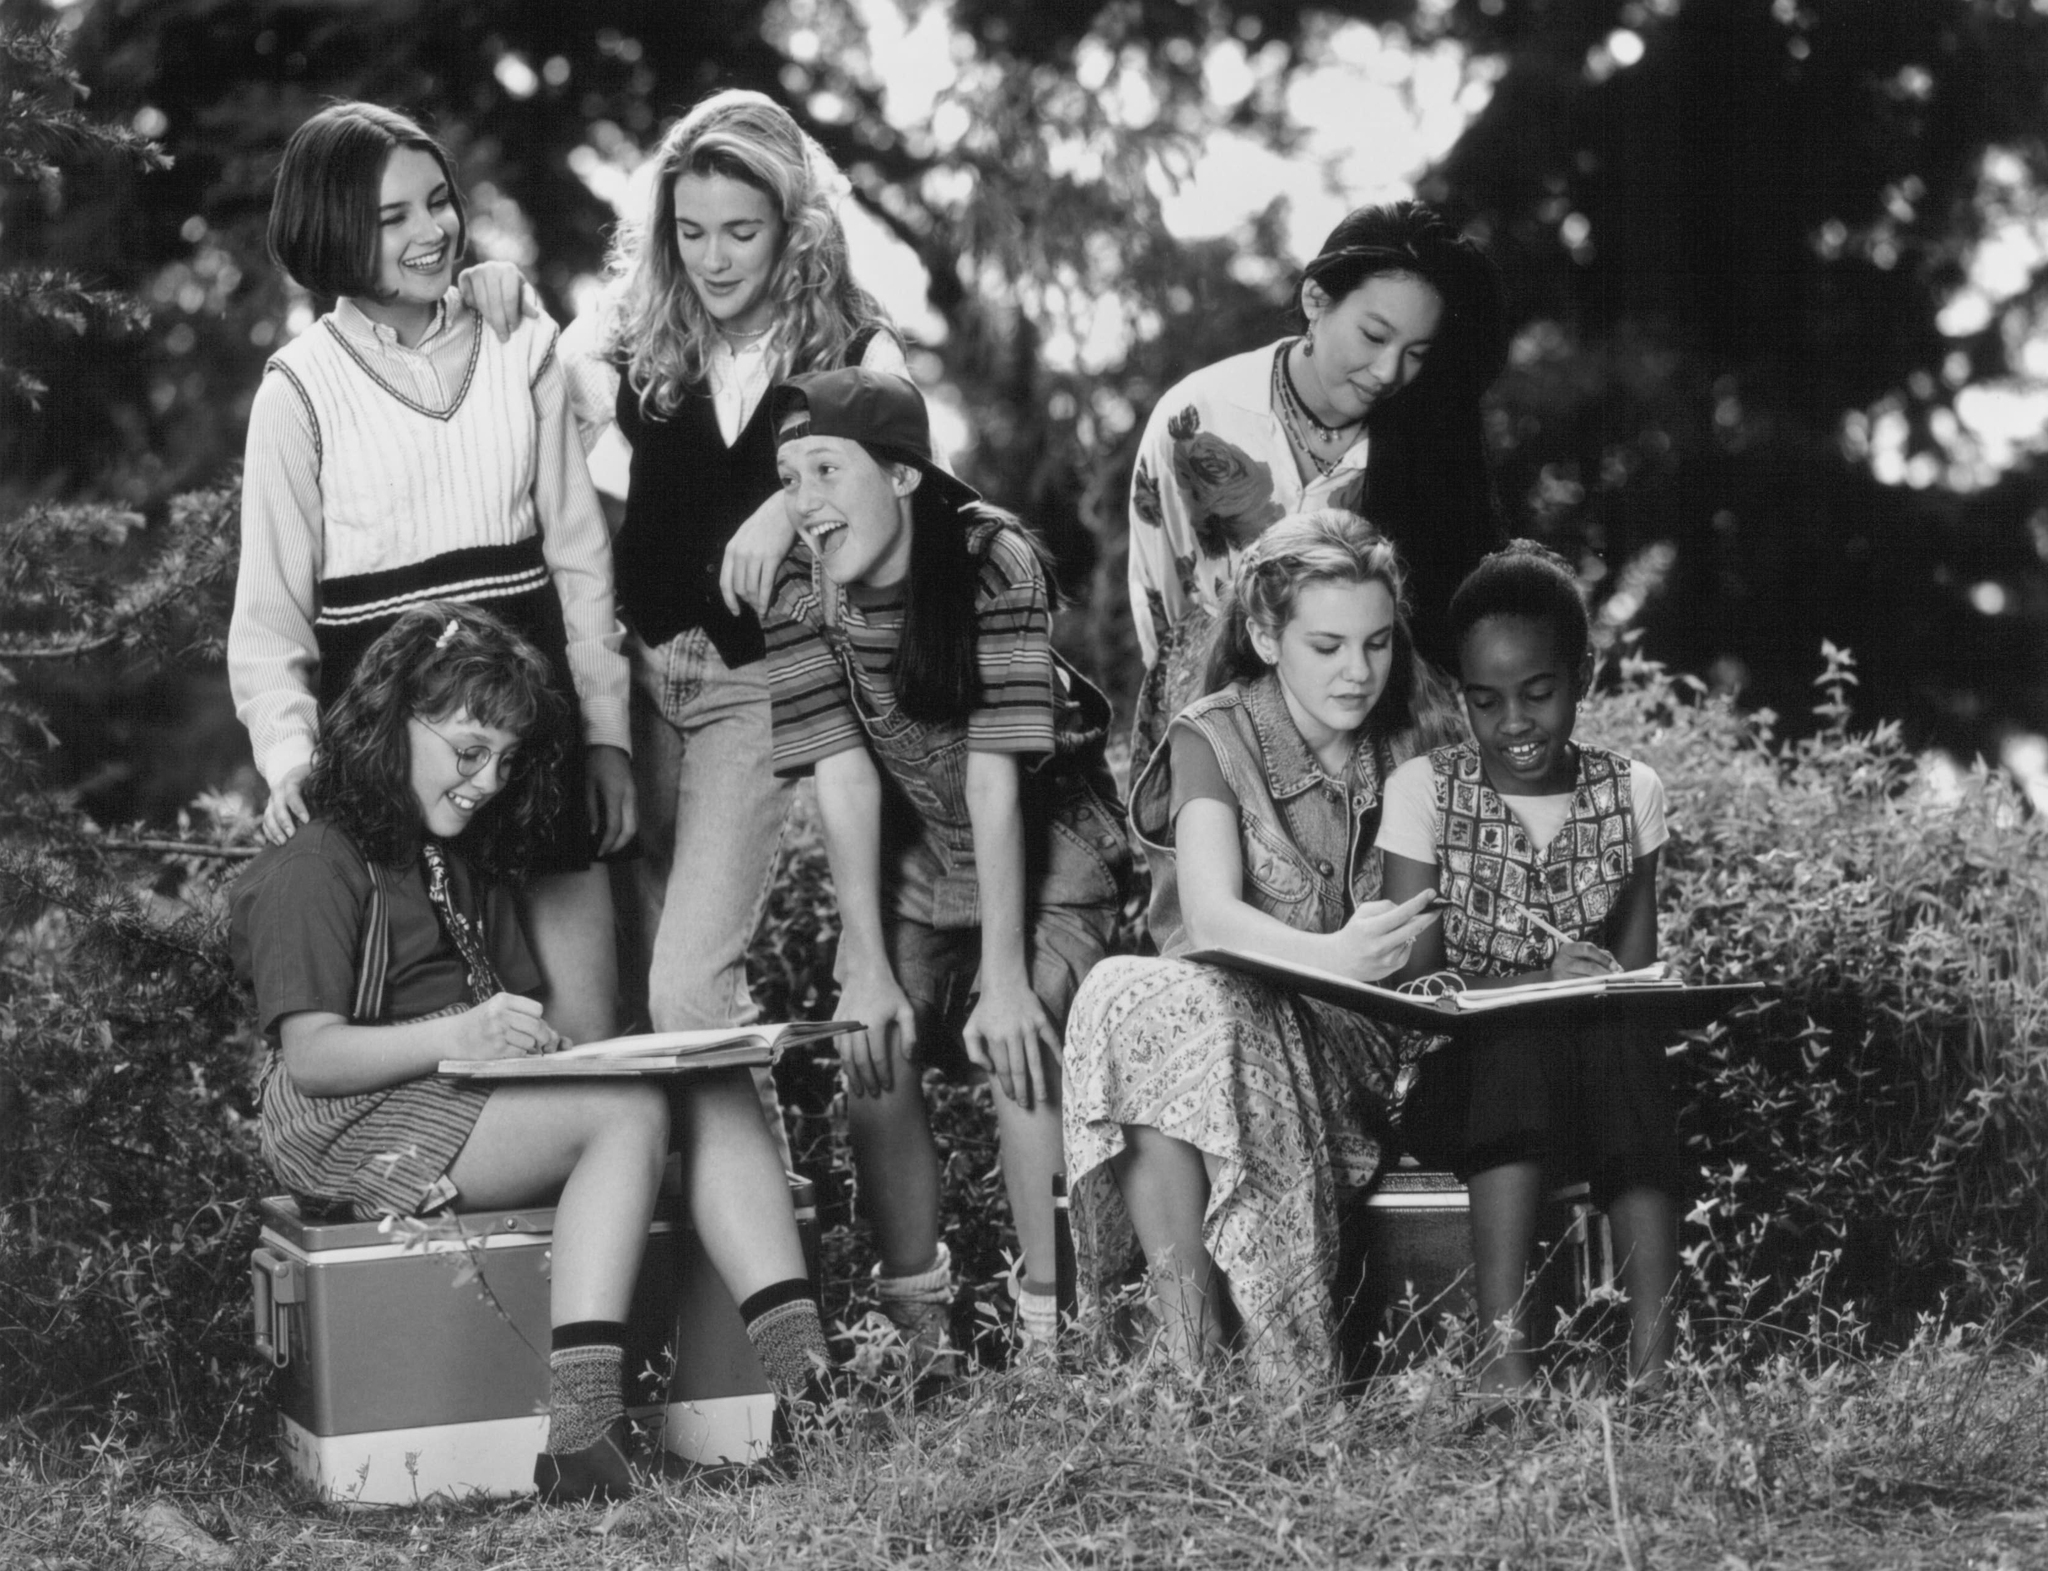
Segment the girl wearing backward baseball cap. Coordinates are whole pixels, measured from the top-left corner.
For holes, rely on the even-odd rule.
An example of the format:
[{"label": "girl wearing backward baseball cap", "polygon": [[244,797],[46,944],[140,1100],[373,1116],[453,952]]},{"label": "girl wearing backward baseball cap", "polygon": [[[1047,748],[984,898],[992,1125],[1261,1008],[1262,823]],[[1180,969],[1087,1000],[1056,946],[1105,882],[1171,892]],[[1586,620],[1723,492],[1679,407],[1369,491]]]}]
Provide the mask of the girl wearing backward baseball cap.
[{"label": "girl wearing backward baseball cap", "polygon": [[923,1099],[921,1070],[993,1082],[1002,1166],[1023,1256],[1013,1279],[1022,1349],[1049,1349],[1054,1331],[1052,1177],[1060,1168],[1059,1057],[1066,1012],[1083,976],[1110,948],[1131,867],[1120,807],[1104,757],[1108,702],[1050,649],[1050,593],[1038,550],[1020,524],[932,462],[925,403],[913,383],[893,374],[853,368],[796,376],[773,393],[782,494],[804,545],[782,568],[766,625],[777,773],[812,774],[841,916],[838,1016],[865,1022],[866,1032],[841,1039],[854,1161],[882,1258],[874,1270],[882,1305],[909,1347],[916,1373],[949,1373],[956,1355],[947,1328],[955,1282],[938,1226],[939,1164]]}]

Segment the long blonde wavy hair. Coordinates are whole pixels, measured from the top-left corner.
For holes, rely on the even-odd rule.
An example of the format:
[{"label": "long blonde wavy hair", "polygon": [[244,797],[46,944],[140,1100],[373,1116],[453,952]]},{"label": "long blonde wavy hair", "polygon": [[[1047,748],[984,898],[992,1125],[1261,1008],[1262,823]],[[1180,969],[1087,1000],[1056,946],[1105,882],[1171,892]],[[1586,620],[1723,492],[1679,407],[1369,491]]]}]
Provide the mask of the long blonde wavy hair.
[{"label": "long blonde wavy hair", "polygon": [[717,329],[684,271],[675,236],[675,184],[685,174],[726,176],[759,190],[771,200],[782,223],[782,245],[767,287],[775,308],[768,344],[779,377],[839,365],[854,337],[866,327],[891,327],[884,310],[851,279],[845,234],[830,201],[829,180],[836,171],[825,153],[778,103],[757,92],[733,88],[707,97],[667,130],[655,155],[656,168],[644,219],[620,225],[607,265],[613,284],[604,337],[614,352],[626,349],[626,375],[645,413],[672,415],[688,386],[705,376]]}]

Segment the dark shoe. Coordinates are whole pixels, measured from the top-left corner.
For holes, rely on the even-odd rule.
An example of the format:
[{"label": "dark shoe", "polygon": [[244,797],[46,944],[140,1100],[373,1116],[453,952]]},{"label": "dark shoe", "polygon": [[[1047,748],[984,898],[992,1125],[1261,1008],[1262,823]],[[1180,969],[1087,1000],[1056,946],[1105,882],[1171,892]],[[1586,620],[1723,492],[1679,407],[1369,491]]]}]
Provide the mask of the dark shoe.
[{"label": "dark shoe", "polygon": [[533,1475],[538,1501],[547,1505],[621,1501],[634,1494],[634,1480],[625,1450],[629,1430],[622,1416],[596,1441],[576,1451],[560,1454],[545,1452],[537,1457]]}]

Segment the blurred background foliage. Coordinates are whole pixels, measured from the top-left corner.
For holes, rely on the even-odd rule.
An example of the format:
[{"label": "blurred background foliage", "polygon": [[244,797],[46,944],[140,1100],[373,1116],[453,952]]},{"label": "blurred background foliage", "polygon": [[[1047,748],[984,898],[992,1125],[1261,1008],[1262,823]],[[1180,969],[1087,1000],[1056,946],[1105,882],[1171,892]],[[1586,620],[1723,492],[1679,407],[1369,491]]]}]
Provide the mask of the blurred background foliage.
[{"label": "blurred background foliage", "polygon": [[[670,117],[716,86],[752,85],[784,100],[848,173],[858,263],[929,352],[918,368],[942,398],[963,469],[1047,534],[1080,601],[1061,636],[1120,695],[1136,674],[1121,577],[1125,487],[1136,430],[1163,387],[1190,368],[1288,331],[1292,270],[1346,205],[1415,189],[1473,226],[1505,268],[1518,339],[1490,413],[1509,521],[1579,559],[1613,630],[1639,625],[1645,653],[1796,717],[1823,637],[1858,652],[1865,714],[1900,718],[1909,744],[2007,759],[2026,777],[2048,772],[2048,469],[2048,16],[2039,0],[1625,0],[1362,0],[1311,8],[1262,0],[754,0],[500,0],[0,0],[7,28],[55,25],[80,91],[47,94],[163,151],[167,170],[125,148],[81,148],[3,172],[0,269],[67,269],[89,288],[137,296],[148,319],[79,305],[39,313],[0,293],[0,516],[39,501],[96,501],[138,516],[138,556],[180,492],[230,477],[263,358],[311,315],[263,253],[269,190],[282,140],[322,100],[357,95],[421,113],[451,145],[474,207],[474,252],[526,264],[559,318],[587,299],[631,171]],[[122,675],[118,652],[100,667],[13,661],[67,746],[53,763],[105,817],[162,819],[242,762],[218,676]]]}]

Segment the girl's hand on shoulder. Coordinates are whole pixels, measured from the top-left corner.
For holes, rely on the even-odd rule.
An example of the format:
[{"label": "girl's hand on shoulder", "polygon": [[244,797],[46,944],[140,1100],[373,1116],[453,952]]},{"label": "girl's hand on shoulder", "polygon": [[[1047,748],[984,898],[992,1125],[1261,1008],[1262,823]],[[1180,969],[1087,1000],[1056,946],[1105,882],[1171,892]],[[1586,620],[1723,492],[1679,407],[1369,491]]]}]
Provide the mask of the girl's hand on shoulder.
[{"label": "girl's hand on shoulder", "polygon": [[1620,970],[1620,965],[1606,949],[1589,942],[1577,941],[1559,945],[1549,968],[1552,979],[1604,976]]},{"label": "girl's hand on shoulder", "polygon": [[1377,981],[1405,967],[1417,944],[1436,920],[1438,896],[1432,887],[1398,903],[1381,899],[1360,904],[1344,927],[1334,936],[1343,974],[1365,981]]},{"label": "girl's hand on shoulder", "polygon": [[893,1090],[898,1062],[909,1072],[916,1045],[916,1027],[913,1007],[892,974],[885,967],[843,985],[834,1013],[838,1019],[859,1021],[866,1029],[837,1038],[848,1091],[851,1096],[881,1095]]},{"label": "girl's hand on shoulder", "polygon": [[599,837],[598,854],[606,857],[623,849],[637,833],[637,797],[628,756],[620,747],[599,743],[588,748],[586,758],[586,803],[592,835]]},{"label": "girl's hand on shoulder", "polygon": [[992,1075],[1010,1100],[1028,1111],[1052,1103],[1047,1055],[1057,1062],[1063,1053],[1059,1032],[1029,984],[1021,981],[1003,987],[985,985],[963,1029],[963,1043],[970,1062]]},{"label": "girl's hand on shoulder", "polygon": [[759,505],[728,542],[720,570],[720,593],[729,611],[737,615],[743,602],[764,616],[771,602],[776,576],[795,543],[797,531],[779,489]]},{"label": "girl's hand on shoulder", "polygon": [[562,1042],[560,1036],[542,1017],[542,1004],[531,998],[501,992],[455,1018],[456,1040],[446,1057],[479,1060],[514,1058],[551,1051]]},{"label": "girl's hand on shoulder", "polygon": [[472,309],[502,342],[506,341],[526,317],[539,317],[542,313],[540,300],[516,265],[506,261],[487,261],[466,269],[457,276],[456,285],[463,302]]},{"label": "girl's hand on shoulder", "polygon": [[301,764],[287,771],[270,793],[262,814],[262,833],[272,845],[281,845],[292,836],[299,825],[309,821],[310,814],[303,798],[303,783],[310,770],[310,764]]}]

